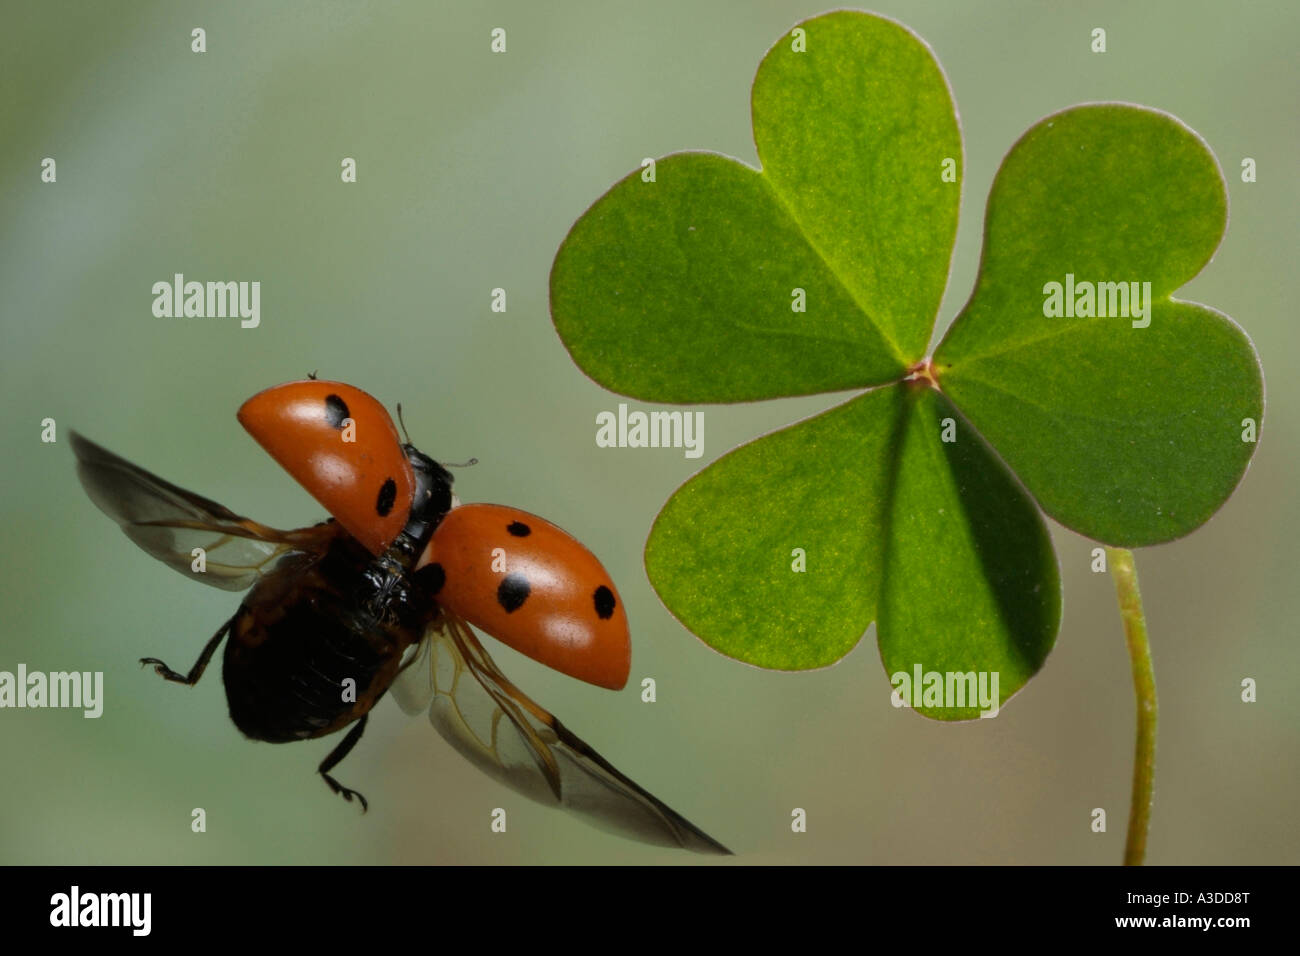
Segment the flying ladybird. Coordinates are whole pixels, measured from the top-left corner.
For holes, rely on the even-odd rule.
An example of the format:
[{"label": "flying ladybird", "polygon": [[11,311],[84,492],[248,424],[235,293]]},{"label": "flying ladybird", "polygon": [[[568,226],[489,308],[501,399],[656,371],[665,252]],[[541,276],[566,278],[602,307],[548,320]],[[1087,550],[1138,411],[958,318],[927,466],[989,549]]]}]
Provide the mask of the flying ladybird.
[{"label": "flying ladybird", "polygon": [[448,470],[400,438],[384,406],[359,388],[313,379],[268,388],[243,404],[237,416],[246,429],[333,517],[312,527],[283,532],[253,521],[145,471],[79,435],[71,436],[81,482],[92,500],[143,550],[191,578],[231,591],[252,588],[234,615],[217,630],[187,674],[174,671],[157,658],[142,658],[167,680],[195,685],[225,637],[223,679],[232,720],[248,738],[273,742],[312,739],[353,726],[318,768],[331,790],[366,807],[364,796],[338,783],[330,773],[360,740],[373,705],[389,689],[407,713],[426,712],[436,731],[480,769],[529,798],[575,811],[591,824],[645,842],[711,853],[730,852],[620,772],[505,678],[470,628],[472,624],[549,667],[606,688],[623,688],[630,670],[630,637],[622,602],[606,570],[584,546],[545,519],[505,506],[458,503]]}]

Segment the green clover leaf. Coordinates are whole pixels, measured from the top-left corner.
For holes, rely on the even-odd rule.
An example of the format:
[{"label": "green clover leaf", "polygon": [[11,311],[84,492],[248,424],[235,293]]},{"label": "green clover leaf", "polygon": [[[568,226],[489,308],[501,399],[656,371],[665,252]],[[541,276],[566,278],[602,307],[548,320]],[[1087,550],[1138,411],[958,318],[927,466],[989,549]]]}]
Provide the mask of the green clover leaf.
[{"label": "green clover leaf", "polygon": [[[1191,532],[1215,513],[1243,476],[1256,444],[1241,441],[1244,418],[1260,422],[1263,405],[1262,375],[1253,345],[1229,318],[1207,307],[1170,297],[1212,258],[1227,225],[1227,188],[1213,155],[1195,133],[1166,114],[1124,105],[1077,107],[1039,122],[1016,144],[1001,166],[989,198],[983,261],[975,292],[935,354],[943,389],[1002,454],[1046,511],[1066,526],[1097,540],[1126,547],[1166,542]],[[1071,275],[1084,282],[1149,280],[1154,301],[1146,319],[1043,318],[1043,283]]]},{"label": "green clover leaf", "polygon": [[[575,223],[556,256],[551,278],[552,319],[576,363],[597,382],[624,395],[659,402],[731,402],[859,388],[868,390],[844,404],[735,449],[685,483],[661,510],[646,545],[646,571],[664,603],[693,633],[722,653],[763,667],[798,670],[830,665],[852,649],[874,620],[885,672],[997,672],[1000,704],[1038,672],[1055,639],[1062,611],[1059,572],[1042,513],[1095,540],[1126,547],[1172,540],[1206,522],[1239,483],[1256,445],[1242,437],[1262,421],[1263,379],[1251,341],[1227,316],[1171,296],[1209,261],[1226,227],[1226,188],[1213,154],[1193,132],[1166,113],[1117,103],[1074,107],[1035,124],[1005,157],[988,201],[984,252],[976,289],[931,359],[924,357],[946,283],[958,216],[962,146],[953,100],[942,71],[924,42],[896,22],[843,10],[805,21],[767,53],[755,77],[751,103],[761,171],[712,153],[675,153],[619,182]],[[979,708],[922,704],[919,712],[940,719],[970,719]]]},{"label": "green clover leaf", "polygon": [[[551,309],[558,332],[580,367],[604,386],[630,396],[665,402],[729,402],[832,391],[896,381],[925,350],[943,292],[958,218],[960,188],[938,178],[942,159],[961,157],[961,140],[947,82],[930,52],[902,27],[889,21],[855,14],[835,14],[806,23],[815,57],[778,44],[761,64],[753,88],[754,129],[763,172],[714,153],[681,153],[658,161],[653,184],[638,171],[619,183],[577,222],[557,254],[551,278]],[[804,289],[808,311],[792,322],[793,289]]]}]

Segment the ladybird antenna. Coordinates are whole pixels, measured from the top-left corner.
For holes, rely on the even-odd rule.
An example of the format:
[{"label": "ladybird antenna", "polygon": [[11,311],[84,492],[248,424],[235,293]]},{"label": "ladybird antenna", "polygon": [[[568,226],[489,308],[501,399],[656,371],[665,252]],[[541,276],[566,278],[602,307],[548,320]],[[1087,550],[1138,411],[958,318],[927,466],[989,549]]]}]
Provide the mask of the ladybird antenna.
[{"label": "ladybird antenna", "polygon": [[309,380],[316,381],[317,379],[317,370],[312,370],[307,376]]},{"label": "ladybird antenna", "polygon": [[399,401],[396,405],[397,413],[400,425],[407,444],[412,444],[406,426],[405,427],[402,411],[402,406]]},{"label": "ladybird antenna", "polygon": [[468,460],[460,463],[440,462],[444,467],[452,468],[469,467],[478,464],[478,459],[473,457]]}]

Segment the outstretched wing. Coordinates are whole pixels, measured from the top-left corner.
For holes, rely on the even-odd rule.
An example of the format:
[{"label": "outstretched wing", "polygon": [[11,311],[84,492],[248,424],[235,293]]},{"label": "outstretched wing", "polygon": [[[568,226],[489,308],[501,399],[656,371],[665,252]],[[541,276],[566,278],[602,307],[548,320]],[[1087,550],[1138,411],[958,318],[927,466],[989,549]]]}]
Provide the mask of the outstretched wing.
[{"label": "outstretched wing", "polygon": [[411,714],[428,707],[429,719],[439,734],[471,762],[498,781],[540,803],[570,809],[596,827],[651,844],[682,847],[702,853],[729,854],[728,850],[624,775],[517,688],[498,669],[465,621],[445,613],[428,632],[417,655],[392,685],[391,691],[402,708]]},{"label": "outstretched wing", "polygon": [[[74,432],[70,435],[81,483],[96,506],[120,525],[130,539],[152,556],[192,579],[230,591],[244,590],[276,566],[280,558],[295,552],[310,554],[322,553],[341,530],[332,523],[291,531],[276,530],[240,516],[217,503],[180,488],[144,470]],[[194,547],[205,550],[206,571],[198,574],[192,570]]]}]

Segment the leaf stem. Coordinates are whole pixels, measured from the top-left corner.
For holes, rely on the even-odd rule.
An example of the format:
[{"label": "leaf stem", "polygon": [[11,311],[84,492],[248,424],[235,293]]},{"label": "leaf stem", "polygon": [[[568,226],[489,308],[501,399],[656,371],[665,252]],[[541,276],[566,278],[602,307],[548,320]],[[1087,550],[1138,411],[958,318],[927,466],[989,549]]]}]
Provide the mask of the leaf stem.
[{"label": "leaf stem", "polygon": [[1128,549],[1106,548],[1108,563],[1114,580],[1130,658],[1136,699],[1137,726],[1131,804],[1124,859],[1124,866],[1141,865],[1144,860],[1153,794],[1157,721],[1157,698],[1151,652],[1133,555]]}]

